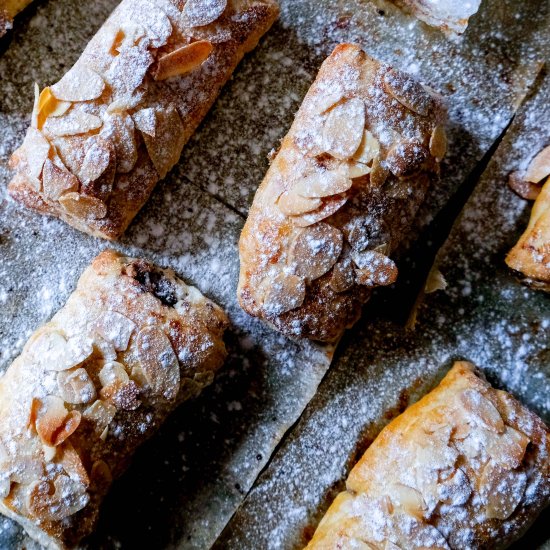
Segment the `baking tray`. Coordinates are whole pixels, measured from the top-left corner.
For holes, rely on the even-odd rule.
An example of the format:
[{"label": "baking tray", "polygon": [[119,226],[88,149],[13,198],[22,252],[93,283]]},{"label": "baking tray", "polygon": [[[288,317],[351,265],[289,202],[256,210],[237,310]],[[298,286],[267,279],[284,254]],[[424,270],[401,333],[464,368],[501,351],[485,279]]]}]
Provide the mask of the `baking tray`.
[{"label": "baking tray", "polygon": [[[404,335],[400,324],[376,314],[389,303],[394,318],[405,318],[418,290],[406,273],[416,273],[426,261],[416,246],[433,225],[432,221],[477,169],[506,128],[539,76],[546,53],[543,47],[549,28],[545,1],[485,0],[465,36],[454,42],[386,3],[351,0],[283,0],[280,20],[252,54],[247,57],[184,152],[181,162],[155,191],[122,240],[112,245],[81,234],[58,221],[37,216],[5,199],[9,155],[21,141],[30,118],[33,82],[43,85],[56,81],[72,64],[117,2],[106,0],[84,3],[73,0],[36,1],[16,22],[14,31],[0,43],[0,261],[0,369],[5,369],[21,349],[28,336],[65,302],[83,268],[106,245],[171,267],[228,311],[232,325],[227,337],[230,358],[213,385],[194,402],[183,405],[154,438],[139,451],[129,472],[115,484],[105,503],[98,531],[85,545],[90,548],[210,548],[222,533],[218,546],[240,548],[292,548],[299,545],[322,513],[327,499],[356,457],[393,411],[429,388],[450,360],[451,345],[444,331],[432,342],[432,321],[419,315],[417,333]],[[327,427],[334,452],[315,451],[321,472],[329,471],[325,486],[298,484],[293,494],[291,481],[303,471],[304,462],[279,467],[282,454],[301,428],[294,429],[270,464],[272,454],[313,398],[330,365],[333,347],[289,341],[246,315],[238,307],[235,296],[238,270],[237,241],[248,207],[268,165],[267,155],[284,135],[323,58],[341,41],[358,41],[370,53],[415,75],[448,97],[450,153],[443,166],[442,181],[432,191],[401,254],[402,280],[394,295],[407,298],[391,301],[389,291],[376,298],[360,326],[341,343],[337,362],[313,403],[324,397],[336,405],[342,417],[341,430],[332,427],[331,415],[313,414],[314,403],[298,426],[309,419]],[[250,504],[260,492],[266,475],[278,476],[290,500],[297,527],[287,518],[250,513]],[[0,547],[33,548],[33,544],[11,521],[1,519]],[[363,400],[366,416],[357,415],[357,429],[344,425],[364,387],[378,399]],[[519,395],[536,406],[542,386]],[[239,508],[262,471],[266,470],[243,507]],[[331,390],[330,381],[340,373],[344,376]],[[442,338],[441,353],[431,353]],[[308,496],[302,510],[300,492]]]}]

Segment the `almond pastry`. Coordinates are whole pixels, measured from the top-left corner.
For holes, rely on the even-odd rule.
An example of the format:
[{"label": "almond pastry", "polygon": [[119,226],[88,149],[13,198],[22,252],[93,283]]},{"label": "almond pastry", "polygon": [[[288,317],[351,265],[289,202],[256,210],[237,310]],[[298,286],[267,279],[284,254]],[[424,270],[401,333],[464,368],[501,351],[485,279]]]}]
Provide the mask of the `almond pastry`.
[{"label": "almond pastry", "polygon": [[447,34],[451,35],[458,35],[464,33],[468,25],[470,17],[477,13],[482,0],[455,1],[457,0],[390,0],[405,11],[410,13],[419,19],[432,26],[437,27]]},{"label": "almond pastry", "polygon": [[321,68],[299,111],[293,124],[256,195],[240,240],[240,276],[238,294],[241,305],[249,314],[262,318],[287,335],[332,342],[357,320],[361,309],[375,287],[392,284],[397,276],[397,267],[388,256],[397,246],[410,225],[431,183],[437,179],[440,162],[446,151],[445,110],[439,97],[408,76],[372,59],[356,45],[346,44],[337,47]]},{"label": "almond pastry", "polygon": [[0,512],[20,523],[34,539],[50,549],[72,548],[93,530],[101,503],[113,479],[122,474],[134,452],[181,402],[197,395],[209,383],[225,359],[226,352],[222,337],[228,320],[221,309],[175,276],[171,270],[163,270],[144,260],[124,257],[114,251],[105,251],[96,258],[80,279],[76,290],[57,314],[30,337],[22,352],[0,380]]},{"label": "almond pastry", "polygon": [[520,177],[515,173],[510,176],[510,186],[519,194],[528,199],[536,199],[532,209],[528,226],[518,242],[509,253],[506,258],[507,265],[521,276],[524,283],[534,288],[550,292],[550,146],[544,149],[533,159],[524,175]]},{"label": "almond pastry", "polygon": [[177,162],[184,146],[245,54],[252,50],[277,17],[277,0],[123,0],[88,45],[79,60],[57,83],[39,92],[37,86],[31,126],[22,145],[12,156],[11,165],[17,172],[9,186],[11,195],[26,206],[60,218],[83,232],[113,240],[120,236],[146,201],[156,184]]},{"label": "almond pastry", "polygon": [[545,424],[506,392],[494,389],[476,374],[472,363],[457,362],[438,387],[402,414],[384,429],[352,470],[346,482],[346,491],[338,495],[323,518],[306,549],[311,550],[348,549],[393,550],[506,548],[520,537],[544,507],[550,504],[550,433]]}]

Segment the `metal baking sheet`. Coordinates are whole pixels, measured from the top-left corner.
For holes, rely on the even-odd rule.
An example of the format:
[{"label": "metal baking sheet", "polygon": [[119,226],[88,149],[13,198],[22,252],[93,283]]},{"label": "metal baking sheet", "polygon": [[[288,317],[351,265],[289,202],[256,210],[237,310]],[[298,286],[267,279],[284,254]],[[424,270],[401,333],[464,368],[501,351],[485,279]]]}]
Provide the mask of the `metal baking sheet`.
[{"label": "metal baking sheet", "polygon": [[[389,5],[362,0],[281,0],[282,17],[256,51],[245,59],[186,149],[179,165],[159,187],[116,248],[169,266],[227,309],[233,323],[227,341],[232,355],[216,381],[198,400],[184,405],[153,440],[141,449],[129,471],[114,487],[105,504],[97,533],[85,544],[90,548],[210,548],[233,516],[289,428],[297,421],[329,368],[332,348],[288,341],[240,312],[235,297],[238,267],[237,242],[246,211],[268,165],[267,153],[277,147],[325,55],[340,41],[358,41],[373,55],[413,73],[448,97],[450,120],[450,154],[444,166],[442,182],[432,193],[420,217],[420,225],[426,225],[446,203],[506,127],[537,76],[544,54],[540,47],[549,28],[543,1],[486,0],[464,37],[454,42]],[[0,311],[0,370],[4,370],[21,349],[28,336],[63,304],[85,266],[107,243],[82,235],[58,221],[44,218],[18,207],[5,197],[9,155],[21,141],[30,118],[33,81],[42,85],[56,81],[72,64],[117,2],[106,0],[85,3],[74,0],[38,0],[16,21],[14,30],[0,44]],[[419,338],[422,331],[388,346],[396,330],[393,323],[375,316],[376,306],[358,329],[345,338],[336,364],[325,385],[341,372],[354,393],[329,393],[328,398],[346,412],[353,399],[361,396],[362,378],[385,386],[379,407],[364,403],[374,426],[379,426],[402,391],[410,398],[429,386],[447,359],[429,357]],[[253,525],[252,531],[235,527],[248,509],[248,502],[235,516],[219,545],[240,548],[278,548],[298,546],[301,540],[278,516],[251,515],[241,525]],[[329,424],[334,451],[324,455],[336,467],[321,494],[308,492],[311,503],[301,511],[299,492],[288,510],[295,518],[308,517],[297,530],[311,528],[327,488],[341,479],[350,460],[349,446]],[[0,518],[0,548],[32,548],[32,544],[12,522]],[[298,464],[277,470],[284,489],[293,496],[291,481],[302,471]],[[421,368],[422,383],[407,368],[406,360],[415,352]],[[360,359],[366,365],[376,355],[381,367],[356,367]],[[232,538],[235,532],[261,534],[260,538]],[[374,353],[378,346],[389,348],[386,356]],[[266,472],[276,471],[280,453]],[[414,264],[411,246],[403,254]]]}]

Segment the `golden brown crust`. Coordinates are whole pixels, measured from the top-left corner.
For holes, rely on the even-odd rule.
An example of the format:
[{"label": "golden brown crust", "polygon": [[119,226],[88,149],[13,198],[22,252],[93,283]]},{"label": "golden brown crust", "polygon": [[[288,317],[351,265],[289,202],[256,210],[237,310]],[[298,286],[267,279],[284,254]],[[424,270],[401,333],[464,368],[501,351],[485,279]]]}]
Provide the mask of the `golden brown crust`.
[{"label": "golden brown crust", "polygon": [[221,309],[175,276],[171,270],[161,269],[146,261],[124,257],[113,251],[105,251],[98,256],[80,278],[76,290],[57,314],[30,337],[22,352],[0,380],[0,511],[20,522],[30,535],[49,548],[72,547],[93,529],[101,502],[113,479],[122,474],[137,447],[147,439],[179,403],[196,395],[209,383],[225,359],[226,353],[222,338],[228,320]]},{"label": "golden brown crust", "polygon": [[173,0],[123,0],[89,44],[73,68],[56,84],[36,93],[32,122],[23,144],[13,155],[11,165],[18,172],[8,187],[12,196],[30,208],[61,218],[81,231],[110,239],[120,236],[147,199],[158,180],[164,177],[177,161],[185,145],[244,55],[254,47],[276,18],[278,11],[276,0],[190,0],[186,2]]},{"label": "golden brown crust", "polygon": [[540,419],[520,404],[508,393],[491,388],[489,384],[477,377],[471,363],[457,362],[437,388],[407,410],[384,429],[351,472],[346,483],[347,491],[338,495],[319,526],[307,549],[363,548],[368,549],[417,549],[504,548],[519,538],[550,500],[550,442],[548,429]]},{"label": "golden brown crust", "polygon": [[256,195],[240,240],[241,265],[238,295],[242,307],[250,314],[262,318],[287,335],[332,342],[356,321],[373,288],[393,283],[397,275],[396,266],[388,256],[397,246],[410,224],[430,185],[437,177],[446,146],[444,124],[445,110],[440,99],[408,76],[370,58],[357,45],[339,45],[322,66],[297,115],[293,124]]},{"label": "golden brown crust", "polygon": [[506,257],[506,263],[510,268],[519,273],[524,283],[534,288],[550,292],[550,177],[540,191],[533,206],[528,226],[518,242]]}]

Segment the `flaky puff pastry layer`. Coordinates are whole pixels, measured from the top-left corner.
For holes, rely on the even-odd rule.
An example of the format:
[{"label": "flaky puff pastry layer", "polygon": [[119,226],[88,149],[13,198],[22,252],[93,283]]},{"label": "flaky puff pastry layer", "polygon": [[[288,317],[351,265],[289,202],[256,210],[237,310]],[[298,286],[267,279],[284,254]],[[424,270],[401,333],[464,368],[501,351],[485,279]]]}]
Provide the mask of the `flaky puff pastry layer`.
[{"label": "flaky puff pastry layer", "polygon": [[473,364],[458,361],[439,386],[393,421],[383,430],[351,472],[346,483],[347,490],[337,497],[327,512],[308,546],[308,550],[351,549],[391,550],[504,548],[520,537],[539,513],[550,501],[550,448],[549,431],[543,422],[506,392],[494,389],[475,374]]},{"label": "flaky puff pastry layer", "polygon": [[520,274],[524,282],[534,288],[550,292],[550,178],[548,178],[540,191],[532,209],[528,226],[518,242],[510,252],[506,258],[507,265]]},{"label": "flaky puff pastry layer", "polygon": [[110,239],[120,236],[150,195],[154,186],[178,161],[183,147],[209,109],[244,54],[253,49],[278,15],[276,0],[123,0],[88,45],[79,60],[60,81],[36,94],[31,126],[22,145],[12,156],[11,165],[17,172],[9,186],[10,195],[30,208],[61,218],[81,231]]},{"label": "flaky puff pastry layer", "polygon": [[394,283],[398,270],[389,256],[396,248],[407,231],[432,182],[437,179],[440,161],[446,151],[445,110],[439,97],[407,75],[371,58],[356,44],[338,45],[322,66],[256,195],[240,240],[240,275],[238,295],[241,306],[251,315],[260,317],[291,337],[305,337],[322,341],[334,341],[357,320],[362,306],[369,298],[373,288]]},{"label": "flaky puff pastry layer", "polygon": [[212,379],[227,355],[222,338],[228,320],[222,310],[199,292],[176,277],[172,271],[161,269],[144,260],[124,257],[110,250],[100,254],[80,278],[77,288],[60,311],[30,337],[22,352],[0,380],[0,511],[19,522],[33,538],[50,549],[70,548],[93,530],[101,502],[114,478],[122,474],[137,447],[151,435],[179,403],[197,395]]}]

